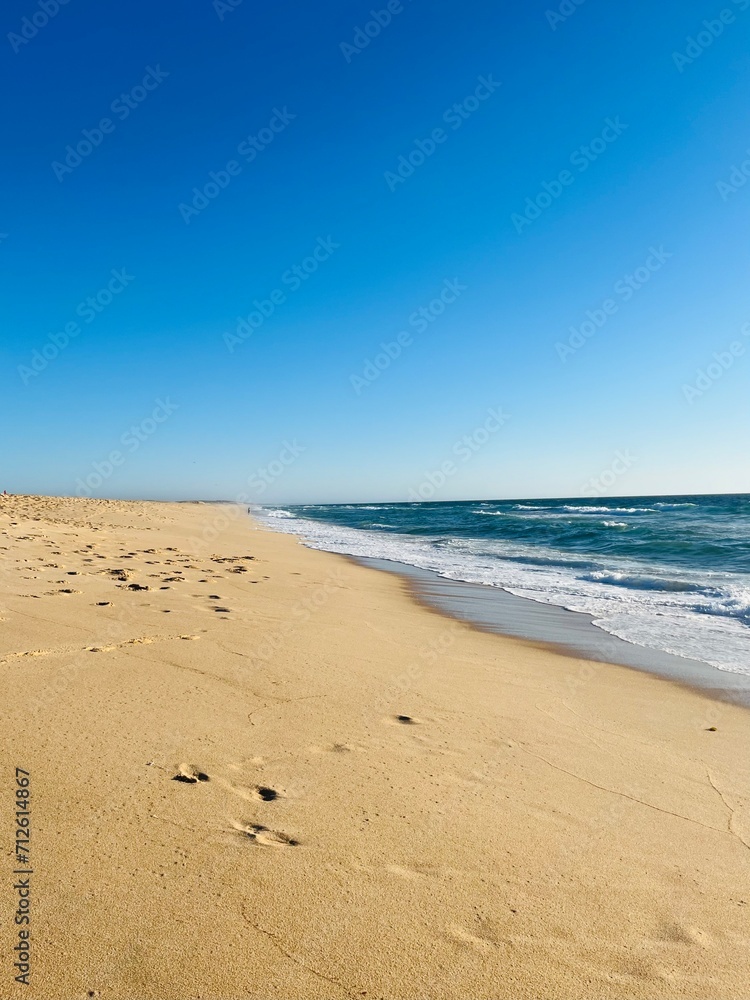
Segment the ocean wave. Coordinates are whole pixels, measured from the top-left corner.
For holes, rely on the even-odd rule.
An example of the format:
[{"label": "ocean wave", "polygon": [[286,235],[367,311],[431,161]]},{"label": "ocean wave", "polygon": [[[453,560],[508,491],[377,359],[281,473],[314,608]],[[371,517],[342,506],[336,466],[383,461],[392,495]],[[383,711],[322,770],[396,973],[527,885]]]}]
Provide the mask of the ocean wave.
[{"label": "ocean wave", "polygon": [[717,595],[718,599],[704,604],[697,604],[694,609],[700,613],[721,616],[738,620],[750,627],[750,591],[744,590],[738,594],[726,593]]},{"label": "ocean wave", "polygon": [[[555,544],[547,544],[538,538],[488,535],[489,524],[480,530],[478,513],[499,514],[503,511],[457,508],[455,530],[446,527],[446,508],[441,508],[438,520],[430,506],[414,503],[420,512],[401,504],[397,521],[384,516],[380,522],[351,527],[327,520],[337,512],[330,511],[325,520],[300,517],[281,507],[261,511],[274,529],[300,535],[310,547],[412,565],[454,580],[502,588],[521,597],[587,614],[598,627],[629,642],[704,661],[720,669],[750,675],[750,659],[747,654],[750,622],[750,573],[726,571],[716,555],[704,567],[692,561],[689,548],[684,556],[682,545],[690,541],[689,531],[664,528],[674,540],[672,564],[656,559],[652,535],[661,518],[618,520],[600,516],[619,510],[652,512],[655,508],[585,506],[582,511],[599,515],[596,520],[586,517],[578,521],[598,532],[599,538],[589,532],[582,543],[580,527],[566,529],[564,521],[556,521]],[[515,504],[510,518],[493,522],[492,528],[523,522],[518,506],[546,517],[553,508]],[[409,511],[409,533],[405,533],[401,511]],[[534,518],[531,534],[542,530],[542,522]],[[429,525],[440,522],[439,532],[428,533]],[[559,537],[568,548],[556,544]]]},{"label": "ocean wave", "polygon": [[653,506],[660,509],[676,509],[688,507],[697,507],[698,505],[690,502],[678,503],[656,502]]},{"label": "ocean wave", "polygon": [[653,507],[625,507],[597,505],[582,505],[563,504],[559,506],[527,505],[517,504],[511,509],[527,511],[549,511],[553,512],[547,516],[554,516],[558,512],[569,513],[593,514],[610,513],[657,513]]},{"label": "ocean wave", "polygon": [[647,576],[618,572],[598,571],[588,574],[583,574],[580,579],[591,582],[641,590],[652,590],[673,593],[702,593],[706,590],[699,584],[681,580],[676,580],[653,576]]},{"label": "ocean wave", "polygon": [[658,512],[654,508],[644,507],[621,507],[577,505],[564,505],[558,509],[566,512],[587,513],[654,513]]}]

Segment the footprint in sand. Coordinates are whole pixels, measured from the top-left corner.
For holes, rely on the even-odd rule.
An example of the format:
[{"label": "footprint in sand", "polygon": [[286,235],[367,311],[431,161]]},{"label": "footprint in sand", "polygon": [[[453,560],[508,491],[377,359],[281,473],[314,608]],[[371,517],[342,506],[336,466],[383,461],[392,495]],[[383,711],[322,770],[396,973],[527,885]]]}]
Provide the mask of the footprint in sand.
[{"label": "footprint in sand", "polygon": [[233,828],[259,846],[276,847],[293,847],[301,845],[299,841],[290,837],[283,832],[271,830],[262,825],[251,823],[233,823]]},{"label": "footprint in sand", "polygon": [[286,797],[284,793],[272,787],[259,785],[242,786],[234,785],[228,782],[219,780],[220,782],[227,790],[245,801],[255,801],[272,802],[282,798]]},{"label": "footprint in sand", "polygon": [[187,783],[191,783],[206,782],[210,780],[207,774],[194,765],[188,764],[180,764],[177,775],[174,775],[172,780]]},{"label": "footprint in sand", "polygon": [[493,933],[487,921],[478,920],[477,933],[473,933],[465,928],[457,924],[449,924],[446,929],[447,935],[456,945],[467,947],[483,954],[493,953],[503,941]]},{"label": "footprint in sand", "polygon": [[312,745],[307,748],[309,752],[316,754],[324,754],[328,753],[343,754],[353,752],[364,751],[364,747],[359,747],[352,744],[342,743],[333,743],[335,744],[324,746]]},{"label": "footprint in sand", "polygon": [[389,717],[383,720],[386,724],[394,725],[401,725],[408,726],[420,724],[420,720],[412,716],[401,714],[391,717]]},{"label": "footprint in sand", "polygon": [[256,790],[259,798],[263,801],[269,802],[276,800],[279,796],[279,792],[272,788],[265,786],[258,786]]},{"label": "footprint in sand", "polygon": [[124,569],[118,569],[120,568],[104,571],[109,575],[113,577],[122,581],[126,581],[129,577],[130,574]]},{"label": "footprint in sand", "polygon": [[677,922],[673,924],[663,924],[659,929],[655,937],[655,941],[698,946],[704,948],[711,948],[714,943],[710,935],[697,926],[682,924]]}]

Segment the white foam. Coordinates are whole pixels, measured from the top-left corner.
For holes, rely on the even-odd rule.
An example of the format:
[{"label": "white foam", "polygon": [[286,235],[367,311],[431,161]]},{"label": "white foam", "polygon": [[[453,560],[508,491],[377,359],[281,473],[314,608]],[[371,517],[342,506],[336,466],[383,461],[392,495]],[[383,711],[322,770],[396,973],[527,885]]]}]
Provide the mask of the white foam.
[{"label": "white foam", "polygon": [[566,512],[581,513],[658,513],[654,508],[646,507],[622,507],[563,505],[559,509]]},{"label": "white foam", "polygon": [[689,502],[674,503],[662,502],[655,502],[654,507],[662,509],[676,509],[688,507],[695,507],[699,505]]},{"label": "white foam", "polygon": [[680,571],[678,576],[662,566],[647,566],[628,559],[608,557],[606,563],[595,557],[567,555],[549,547],[485,539],[439,538],[351,528],[297,517],[289,512],[260,509],[258,517],[272,519],[269,525],[278,530],[301,535],[311,548],[405,563],[438,573],[445,578],[503,588],[515,595],[591,615],[596,626],[629,642],[709,663],[719,669],[750,676],[748,645],[750,618],[750,578],[738,574]]}]

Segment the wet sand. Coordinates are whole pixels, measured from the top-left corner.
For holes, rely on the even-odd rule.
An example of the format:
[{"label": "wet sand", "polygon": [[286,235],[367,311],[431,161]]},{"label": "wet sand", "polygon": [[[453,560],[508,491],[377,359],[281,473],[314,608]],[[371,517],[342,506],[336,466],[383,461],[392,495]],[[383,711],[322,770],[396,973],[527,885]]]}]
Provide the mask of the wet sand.
[{"label": "wet sand", "polygon": [[636,668],[700,690],[715,698],[750,707],[750,680],[748,676],[718,669],[707,663],[627,642],[594,626],[592,616],[516,596],[500,588],[451,580],[431,571],[392,561],[356,557],[358,563],[400,575],[407,583],[411,594],[426,606],[496,634],[529,640],[560,654]]}]

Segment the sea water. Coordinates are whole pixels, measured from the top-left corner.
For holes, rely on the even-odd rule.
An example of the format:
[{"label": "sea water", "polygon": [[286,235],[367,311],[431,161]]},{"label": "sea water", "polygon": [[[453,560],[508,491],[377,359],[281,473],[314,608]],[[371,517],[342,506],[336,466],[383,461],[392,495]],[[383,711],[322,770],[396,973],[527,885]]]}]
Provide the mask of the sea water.
[{"label": "sea water", "polygon": [[531,600],[589,614],[598,628],[632,643],[708,663],[721,670],[750,676],[750,495],[707,495],[578,499],[481,501],[284,506],[260,508],[256,513],[276,529],[299,534],[309,546],[334,552],[394,561],[430,570],[448,579],[497,587]]}]

